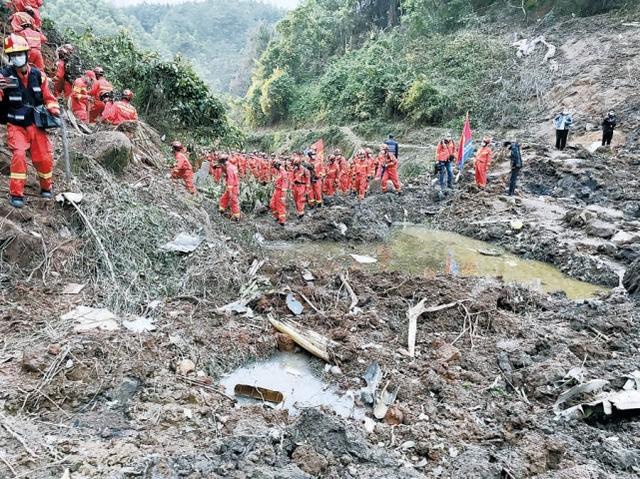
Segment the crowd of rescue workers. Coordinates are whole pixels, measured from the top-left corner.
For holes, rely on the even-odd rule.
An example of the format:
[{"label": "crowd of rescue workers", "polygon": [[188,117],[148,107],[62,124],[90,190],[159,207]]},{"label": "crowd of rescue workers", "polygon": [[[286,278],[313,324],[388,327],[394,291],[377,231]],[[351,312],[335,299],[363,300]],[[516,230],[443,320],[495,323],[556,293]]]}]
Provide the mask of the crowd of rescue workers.
[{"label": "crowd of rescue workers", "polygon": [[[7,144],[12,153],[9,188],[10,204],[19,209],[25,205],[24,191],[27,178],[27,152],[39,178],[41,198],[50,199],[53,195],[53,149],[47,134],[47,129],[61,126],[61,109],[66,108],[68,118],[87,125],[99,123],[114,125],[138,120],[137,111],[131,103],[135,95],[129,88],[117,94],[100,66],[82,73],[73,61],[76,52],[72,44],[57,47],[53,81],[46,76],[42,47],[48,40],[41,31],[42,23],[39,10],[44,0],[7,0],[6,4],[12,13],[9,19],[12,31],[4,40],[4,52],[10,63],[0,70],[0,122],[7,124]],[[283,226],[286,222],[290,191],[298,219],[304,217],[306,209],[320,207],[337,195],[355,195],[361,202],[370,190],[372,181],[379,181],[382,193],[392,190],[397,194],[403,193],[398,170],[399,145],[390,134],[376,154],[367,148],[359,148],[348,161],[340,150],[335,150],[325,161],[323,140],[319,140],[304,151],[285,156],[268,155],[263,153],[236,153],[208,152],[200,159],[209,161],[209,173],[217,183],[224,181],[225,190],[219,201],[220,212],[235,220],[241,219],[239,196],[241,180],[248,179],[273,187],[270,208],[275,220]],[[446,194],[460,178],[467,160],[472,157],[476,184],[480,190],[486,188],[489,167],[494,157],[494,141],[485,136],[476,152],[472,147],[470,122],[468,114],[460,141],[454,141],[451,134],[447,134],[436,146],[435,168],[441,196]],[[175,161],[170,177],[183,180],[188,192],[195,195],[194,172],[185,147],[175,140],[172,144]],[[520,144],[506,140],[500,153],[510,157],[511,173],[506,194],[514,195],[519,174],[523,165]],[[556,149],[566,148],[568,134],[573,125],[573,115],[565,108],[553,120],[556,131]],[[603,137],[602,146],[610,145],[618,121],[612,110],[602,122]],[[454,179],[454,167],[459,171]]]}]

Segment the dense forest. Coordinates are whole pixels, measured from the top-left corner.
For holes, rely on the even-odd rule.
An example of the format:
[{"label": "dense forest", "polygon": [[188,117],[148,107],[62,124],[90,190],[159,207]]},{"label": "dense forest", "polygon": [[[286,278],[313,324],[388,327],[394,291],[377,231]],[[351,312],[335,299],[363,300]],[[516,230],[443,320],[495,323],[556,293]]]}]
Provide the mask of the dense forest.
[{"label": "dense forest", "polygon": [[631,0],[314,0],[305,0],[297,9],[291,12],[277,25],[276,34],[260,58],[252,77],[252,83],[245,100],[245,115],[249,125],[260,126],[279,124],[341,123],[383,120],[405,120],[421,125],[458,124],[466,111],[471,110],[479,122],[514,126],[519,119],[518,100],[531,98],[535,93],[527,72],[513,66],[513,27],[535,24],[544,27],[567,15],[592,15],[633,4]]},{"label": "dense forest", "polygon": [[250,74],[256,60],[269,42],[274,24],[285,14],[282,10],[258,1],[242,0],[231,2],[223,0],[209,0],[202,2],[191,2],[175,5],[141,4],[124,9],[113,7],[104,0],[47,0],[44,15],[54,21],[59,28],[73,30],[78,34],[88,29],[97,36],[117,34],[120,29],[125,29],[139,46],[145,49],[156,51],[165,56],[180,55],[190,60],[204,81],[215,91],[243,95],[249,86]]}]

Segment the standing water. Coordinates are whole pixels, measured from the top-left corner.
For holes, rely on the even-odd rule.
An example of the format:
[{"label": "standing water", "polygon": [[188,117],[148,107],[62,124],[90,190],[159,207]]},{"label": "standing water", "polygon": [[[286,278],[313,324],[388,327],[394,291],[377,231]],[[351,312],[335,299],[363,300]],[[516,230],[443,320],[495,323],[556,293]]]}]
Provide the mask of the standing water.
[{"label": "standing water", "polygon": [[[355,407],[353,393],[342,395],[338,393],[335,387],[329,385],[320,378],[320,371],[322,366],[320,362],[303,354],[288,353],[280,352],[265,360],[255,362],[236,370],[222,378],[221,383],[229,396],[233,396],[235,386],[241,384],[274,390],[280,392],[284,395],[284,400],[275,407],[288,410],[292,415],[297,415],[302,409],[323,406],[332,410],[342,417],[359,417],[363,414]],[[241,405],[256,404],[261,401],[236,396],[237,403]]]},{"label": "standing water", "polygon": [[279,243],[272,243],[269,247],[286,255],[294,251],[297,257],[306,257],[338,266],[352,265],[354,262],[350,254],[368,255],[377,259],[375,264],[360,265],[360,267],[380,271],[402,271],[409,274],[428,277],[443,273],[452,275],[502,278],[505,283],[515,283],[548,293],[564,291],[570,299],[583,299],[592,297],[607,288],[572,279],[548,263],[522,259],[491,244],[449,232],[429,229],[425,227],[413,226],[396,227],[387,242],[381,243],[368,243],[358,244],[329,242]]}]

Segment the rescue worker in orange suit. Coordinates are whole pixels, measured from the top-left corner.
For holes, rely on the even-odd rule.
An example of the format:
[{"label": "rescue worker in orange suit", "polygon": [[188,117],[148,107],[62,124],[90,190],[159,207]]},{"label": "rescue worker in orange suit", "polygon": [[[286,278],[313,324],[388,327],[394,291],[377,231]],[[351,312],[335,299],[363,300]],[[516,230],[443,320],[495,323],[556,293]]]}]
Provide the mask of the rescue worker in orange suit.
[{"label": "rescue worker in orange suit", "polygon": [[11,23],[13,32],[25,38],[30,48],[28,58],[28,62],[43,72],[45,68],[44,60],[41,52],[42,44],[46,43],[47,39],[41,32],[34,29],[33,26],[33,18],[25,12],[17,12],[12,16]]},{"label": "rescue worker in orange suit", "polygon": [[226,187],[225,192],[220,199],[219,206],[220,213],[224,215],[228,208],[231,210],[231,220],[240,221],[241,213],[239,199],[239,173],[238,168],[233,162],[229,161],[228,155],[221,155],[218,161],[220,164],[224,173]]},{"label": "rescue worker in orange suit", "polygon": [[491,138],[486,137],[482,140],[480,149],[476,153],[474,160],[475,178],[477,186],[483,189],[486,187],[488,170],[493,157],[493,153],[490,146]]},{"label": "rescue worker in orange suit", "polygon": [[349,162],[345,157],[341,156],[337,160],[339,168],[339,172],[338,187],[340,192],[344,194],[348,193],[351,189],[351,166]]},{"label": "rescue worker in orange suit", "polygon": [[25,12],[29,14],[33,19],[33,25],[35,29],[40,30],[42,26],[42,22],[39,10],[43,4],[43,0],[8,0],[7,5],[12,12]]},{"label": "rescue worker in orange suit", "polygon": [[270,209],[275,219],[280,225],[284,226],[286,222],[286,199],[287,191],[289,188],[289,180],[288,173],[282,164],[278,161],[274,161],[273,166],[275,178],[274,189],[270,203]]},{"label": "rescue worker in orange suit", "polygon": [[359,200],[364,200],[367,191],[369,187],[369,183],[370,165],[366,157],[366,153],[361,150],[357,153],[353,168],[354,188],[358,196]]},{"label": "rescue worker in orange suit", "polygon": [[186,149],[179,141],[174,141],[171,146],[176,162],[176,164],[172,171],[170,176],[175,179],[183,179],[188,192],[192,194],[196,194],[196,189],[193,182],[193,168],[185,153]]},{"label": "rescue worker in orange suit", "polygon": [[4,41],[4,53],[9,57],[10,65],[3,68],[0,72],[0,93],[2,104],[2,110],[6,111],[7,133],[7,144],[12,153],[10,172],[10,204],[18,209],[24,206],[24,189],[27,177],[27,166],[26,155],[28,150],[39,178],[41,197],[48,199],[53,196],[53,165],[52,148],[45,130],[36,126],[34,107],[44,106],[51,115],[58,117],[60,113],[59,104],[50,89],[49,81],[44,73],[28,64],[29,45],[23,37],[11,33]]},{"label": "rescue worker in orange suit", "polygon": [[306,194],[310,184],[310,175],[308,170],[302,166],[302,160],[297,154],[293,161],[292,180],[292,193],[297,215],[299,219],[303,218],[305,214],[305,210]]},{"label": "rescue worker in orange suit", "polygon": [[341,150],[335,150],[333,155],[329,156],[329,163],[326,169],[326,175],[324,185],[324,193],[327,197],[332,198],[335,194],[338,186],[339,168],[337,161],[336,162],[337,157],[341,156]]},{"label": "rescue worker in orange suit", "polygon": [[95,67],[93,71],[95,75],[95,80],[91,88],[90,92],[93,102],[90,107],[89,119],[90,123],[95,123],[97,119],[101,116],[106,106],[102,98],[107,94],[113,93],[113,86],[105,77],[104,70],[100,67]]},{"label": "rescue worker in orange suit", "polygon": [[310,161],[310,185],[308,197],[308,202],[311,207],[323,207],[323,193],[322,195],[325,172],[324,164],[321,158],[317,158],[316,151],[312,150],[307,153]]},{"label": "rescue worker in orange suit", "polygon": [[438,143],[436,150],[436,157],[439,181],[441,191],[445,191],[445,175],[446,173],[447,185],[448,190],[453,188],[453,167],[456,157],[457,149],[455,143],[452,139],[449,133],[445,138]]},{"label": "rescue worker in orange suit", "polygon": [[389,150],[389,145],[383,144],[380,148],[380,154],[378,160],[379,165],[379,170],[378,174],[381,178],[382,193],[386,193],[389,181],[391,182],[397,194],[402,193],[402,186],[399,179],[398,172],[398,162],[394,155]]},{"label": "rescue worker in orange suit", "polygon": [[114,102],[107,99],[112,98],[108,92],[103,95],[103,99],[107,100],[101,117],[103,121],[114,125],[118,125],[125,122],[138,120],[138,114],[136,108],[131,103],[134,97],[134,93],[131,90],[127,89],[122,92],[121,100]]},{"label": "rescue worker in orange suit", "polygon": [[70,57],[74,51],[74,47],[70,44],[66,44],[56,49],[56,54],[58,59],[56,63],[56,73],[54,79],[54,92],[57,97],[63,96],[65,99],[71,97],[72,91],[72,83],[69,75],[67,71],[67,64]]},{"label": "rescue worker in orange suit", "polygon": [[209,152],[206,156],[206,160],[209,161],[209,173],[212,177],[215,183],[220,183],[222,180],[222,167],[218,160],[220,158],[218,154]]},{"label": "rescue worker in orange suit", "polygon": [[89,121],[89,105],[91,97],[90,92],[95,79],[95,75],[93,71],[86,71],[84,75],[74,81],[73,86],[71,100],[71,108],[74,115],[78,120],[88,124]]}]

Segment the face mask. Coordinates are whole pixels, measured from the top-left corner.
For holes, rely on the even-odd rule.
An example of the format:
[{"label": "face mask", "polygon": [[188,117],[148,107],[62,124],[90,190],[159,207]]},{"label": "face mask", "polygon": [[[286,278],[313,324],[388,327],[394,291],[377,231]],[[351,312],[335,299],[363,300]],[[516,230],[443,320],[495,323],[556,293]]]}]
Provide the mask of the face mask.
[{"label": "face mask", "polygon": [[27,62],[27,58],[26,54],[22,53],[24,54],[15,55],[11,57],[11,61],[12,65],[18,68],[20,68],[24,66]]}]

